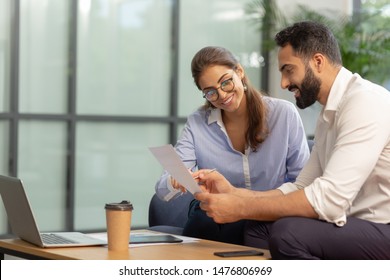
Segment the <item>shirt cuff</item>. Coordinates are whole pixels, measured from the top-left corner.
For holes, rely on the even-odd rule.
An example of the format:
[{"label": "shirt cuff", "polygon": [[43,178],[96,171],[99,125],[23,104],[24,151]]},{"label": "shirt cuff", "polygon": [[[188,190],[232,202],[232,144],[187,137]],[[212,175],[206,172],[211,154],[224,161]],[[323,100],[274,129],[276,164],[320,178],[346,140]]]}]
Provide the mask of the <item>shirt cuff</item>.
[{"label": "shirt cuff", "polygon": [[279,189],[283,194],[287,194],[298,190],[299,189],[294,183],[288,182],[286,183],[285,183],[278,188],[276,189]]}]

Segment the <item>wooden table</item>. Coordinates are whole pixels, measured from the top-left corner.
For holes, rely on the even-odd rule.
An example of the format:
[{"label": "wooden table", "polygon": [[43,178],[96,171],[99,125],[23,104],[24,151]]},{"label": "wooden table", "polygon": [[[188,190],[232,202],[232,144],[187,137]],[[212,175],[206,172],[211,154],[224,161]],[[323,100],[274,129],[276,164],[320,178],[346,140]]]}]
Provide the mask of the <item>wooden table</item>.
[{"label": "wooden table", "polygon": [[[64,260],[201,260],[224,259],[213,254],[218,251],[229,251],[251,249],[255,249],[250,247],[242,246],[231,244],[200,239],[194,242],[156,245],[150,245],[138,247],[131,247],[127,252],[109,252],[106,246],[79,247],[67,248],[52,248],[48,249],[39,247],[19,239],[4,239],[0,241],[0,258],[4,260],[4,255],[10,255],[26,259],[41,259]],[[230,259],[252,260],[270,259],[269,251],[264,250],[264,256],[231,257]]]}]

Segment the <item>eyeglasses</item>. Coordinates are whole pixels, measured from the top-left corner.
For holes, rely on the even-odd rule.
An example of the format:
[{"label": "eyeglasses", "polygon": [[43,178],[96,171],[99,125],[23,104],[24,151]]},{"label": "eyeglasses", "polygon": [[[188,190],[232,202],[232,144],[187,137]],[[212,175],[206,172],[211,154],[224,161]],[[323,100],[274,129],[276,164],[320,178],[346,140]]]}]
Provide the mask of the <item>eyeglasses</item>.
[{"label": "eyeglasses", "polygon": [[218,89],[220,89],[225,92],[228,93],[233,91],[235,87],[234,81],[232,76],[231,78],[224,80],[218,88],[207,88],[203,90],[202,89],[203,94],[203,98],[206,98],[208,101],[213,102],[217,101],[219,97],[219,94]]}]

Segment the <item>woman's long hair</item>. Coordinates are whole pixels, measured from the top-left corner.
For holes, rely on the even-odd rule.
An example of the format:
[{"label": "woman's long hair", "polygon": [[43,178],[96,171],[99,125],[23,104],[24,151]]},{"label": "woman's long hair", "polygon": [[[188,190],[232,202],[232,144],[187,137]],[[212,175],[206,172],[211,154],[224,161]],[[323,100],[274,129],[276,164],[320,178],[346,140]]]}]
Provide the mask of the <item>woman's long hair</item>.
[{"label": "woman's long hair", "polygon": [[[253,151],[257,150],[258,145],[264,141],[268,135],[267,116],[267,109],[265,104],[262,99],[262,93],[252,86],[245,73],[242,82],[244,86],[247,102],[248,125],[246,133],[246,140]],[[239,62],[233,54],[225,48],[209,46],[202,49],[194,56],[191,65],[192,76],[197,87],[201,90],[199,83],[199,78],[205,69],[210,66],[218,66],[216,65],[226,66],[236,71]],[[213,108],[214,106],[208,101],[206,101],[205,108]]]}]

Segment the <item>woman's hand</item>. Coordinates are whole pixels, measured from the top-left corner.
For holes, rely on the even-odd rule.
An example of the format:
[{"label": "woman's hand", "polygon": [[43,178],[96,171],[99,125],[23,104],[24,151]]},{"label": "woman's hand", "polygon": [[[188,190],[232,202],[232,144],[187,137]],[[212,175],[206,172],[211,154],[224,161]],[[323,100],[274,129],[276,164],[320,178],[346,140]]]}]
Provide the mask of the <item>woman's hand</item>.
[{"label": "woman's hand", "polygon": [[183,186],[171,176],[169,178],[171,184],[174,189],[179,190],[183,193],[186,193],[187,191],[187,189]]}]

